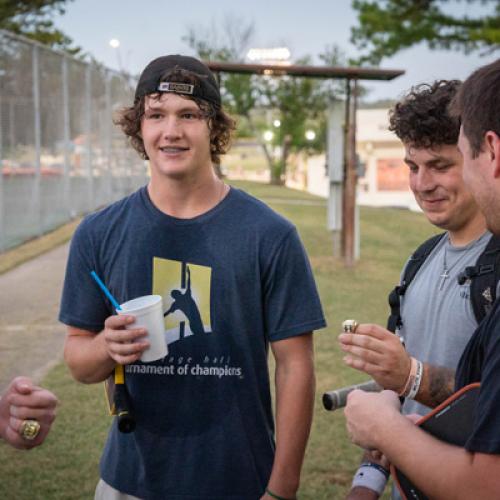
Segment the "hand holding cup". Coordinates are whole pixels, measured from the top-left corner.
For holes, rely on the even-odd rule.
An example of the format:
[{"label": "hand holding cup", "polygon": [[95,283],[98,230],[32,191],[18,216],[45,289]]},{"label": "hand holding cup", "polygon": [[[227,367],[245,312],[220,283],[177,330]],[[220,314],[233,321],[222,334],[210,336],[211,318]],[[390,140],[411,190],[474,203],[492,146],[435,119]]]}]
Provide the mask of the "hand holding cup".
[{"label": "hand holding cup", "polygon": [[[125,325],[126,330],[135,330],[140,331],[144,338],[140,339],[140,350],[139,357],[142,362],[150,362],[158,360],[166,356],[168,352],[165,336],[165,332],[163,310],[163,303],[161,295],[147,295],[122,303],[117,311],[118,316],[132,316],[135,320],[133,324],[129,323]],[[144,348],[144,343],[148,344]]]},{"label": "hand holding cup", "polygon": [[146,339],[147,333],[146,329],[141,327],[136,327],[134,315],[113,315],[106,319],[103,333],[107,352],[110,357],[119,364],[126,365],[134,362],[141,358],[143,351],[148,348],[149,344]]}]

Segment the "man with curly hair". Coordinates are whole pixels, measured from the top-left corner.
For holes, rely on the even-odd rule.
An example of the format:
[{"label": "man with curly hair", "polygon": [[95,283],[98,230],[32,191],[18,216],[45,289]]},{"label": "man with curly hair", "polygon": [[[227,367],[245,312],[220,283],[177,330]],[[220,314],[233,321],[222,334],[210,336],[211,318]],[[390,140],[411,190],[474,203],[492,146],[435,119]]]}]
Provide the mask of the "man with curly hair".
[{"label": "man with curly hair", "polygon": [[[72,241],[59,319],[69,326],[64,357],[74,377],[83,384],[104,381],[118,364],[125,365],[125,378],[137,422],[134,433],[122,434],[113,422],[101,462],[101,479],[96,490],[97,499],[248,499],[295,498],[312,417],[314,394],[312,331],[325,325],[311,269],[295,227],[258,200],[226,184],[214,174],[213,165],[227,150],[234,123],[223,111],[217,80],[205,65],[194,58],[172,54],[153,60],[140,75],[133,106],[122,111],[117,121],[138,153],[150,162],[151,180],[145,188],[82,221]],[[165,332],[169,352],[164,359],[145,365],[139,360],[148,345],[143,328],[133,328],[133,316],[113,315],[113,306],[102,296],[89,275],[94,269],[120,303],[152,292],[163,296]],[[275,441],[267,358],[270,345],[276,362],[276,445]],[[189,295],[191,315],[173,301]]]},{"label": "man with curly hair", "polygon": [[[496,299],[490,312],[470,338],[457,366],[455,384],[456,391],[472,383],[480,383],[479,393],[474,407],[470,432],[464,436],[464,447],[443,442],[414,425],[399,412],[400,404],[396,393],[392,391],[371,394],[355,391],[350,394],[345,412],[349,432],[353,441],[364,448],[380,450],[429,499],[468,499],[487,500],[500,497],[500,404],[500,299]],[[494,62],[475,71],[463,84],[453,101],[452,114],[461,120],[459,147],[463,157],[463,178],[485,215],[487,227],[496,236],[500,236],[500,58]]]},{"label": "man with curly hair", "polygon": [[[449,113],[448,108],[460,85],[459,81],[438,81],[430,85],[424,84],[412,89],[390,112],[390,128],[401,140],[405,148],[405,162],[408,166],[410,187],[418,204],[431,224],[447,231],[432,250],[400,299],[401,323],[396,335],[379,325],[360,324],[355,334],[342,334],[340,340],[342,349],[347,353],[345,360],[346,364],[371,376],[383,387],[407,397],[402,409],[405,414],[426,414],[453,393],[455,371],[459,358],[477,325],[470,298],[470,281],[458,282],[457,277],[468,266],[473,266],[492,237],[486,228],[485,219],[462,177],[462,156],[457,146],[460,124],[458,119]],[[389,472],[369,454],[365,454],[363,462],[355,476],[349,498],[378,498],[384,487]],[[421,374],[419,387],[410,388],[407,383],[414,364]]]}]

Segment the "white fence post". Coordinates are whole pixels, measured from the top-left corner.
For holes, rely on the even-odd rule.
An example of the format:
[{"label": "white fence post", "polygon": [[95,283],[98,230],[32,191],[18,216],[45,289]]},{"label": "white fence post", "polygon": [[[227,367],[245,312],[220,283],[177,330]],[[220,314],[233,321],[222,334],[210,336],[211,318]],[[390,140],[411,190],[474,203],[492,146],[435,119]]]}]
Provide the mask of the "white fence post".
[{"label": "white fence post", "polygon": [[37,235],[40,236],[43,232],[41,206],[41,201],[40,197],[41,193],[41,130],[40,107],[40,92],[39,69],[39,46],[34,44],[32,54],[33,92],[34,118],[34,139],[35,165],[34,190],[33,195],[35,214],[37,225]]}]

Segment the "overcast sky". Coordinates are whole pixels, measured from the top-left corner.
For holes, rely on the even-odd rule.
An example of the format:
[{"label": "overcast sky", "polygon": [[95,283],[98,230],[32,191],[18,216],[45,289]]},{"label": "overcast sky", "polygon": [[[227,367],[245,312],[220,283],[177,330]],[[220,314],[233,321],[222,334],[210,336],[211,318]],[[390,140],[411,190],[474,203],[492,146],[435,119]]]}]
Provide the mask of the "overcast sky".
[{"label": "overcast sky", "polygon": [[[137,73],[153,58],[170,53],[193,54],[182,40],[189,26],[209,26],[213,23],[219,26],[226,15],[231,15],[247,21],[253,21],[255,28],[252,47],[266,47],[287,46],[292,54],[292,60],[307,55],[313,56],[315,63],[321,64],[317,57],[328,45],[337,44],[351,57],[357,54],[355,47],[349,41],[351,26],[356,25],[356,13],[351,9],[351,0],[211,0],[75,0],[67,3],[66,13],[56,18],[56,25],[66,33],[84,50],[109,67],[119,70],[119,65],[130,72]],[[366,84],[371,90],[366,100],[396,98],[412,85],[436,79],[465,78],[472,70],[497,58],[498,54],[481,57],[477,54],[467,55],[457,52],[430,51],[423,45],[400,52],[396,56],[384,60],[380,67],[387,69],[403,69],[407,74],[390,82],[379,82]],[[465,2],[450,2],[455,10],[468,8]],[[110,47],[109,41],[113,38],[120,40],[120,46],[117,50]]]}]

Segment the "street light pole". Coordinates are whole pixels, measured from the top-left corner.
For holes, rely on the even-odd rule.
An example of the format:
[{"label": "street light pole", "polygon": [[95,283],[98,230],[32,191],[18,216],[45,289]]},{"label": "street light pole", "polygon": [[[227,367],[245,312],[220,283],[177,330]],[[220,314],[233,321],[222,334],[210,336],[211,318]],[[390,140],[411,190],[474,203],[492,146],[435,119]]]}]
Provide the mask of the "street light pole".
[{"label": "street light pole", "polygon": [[119,72],[123,74],[124,70],[121,58],[120,47],[120,42],[118,39],[114,38],[109,41],[109,45],[115,50],[117,57],[118,66]]},{"label": "street light pole", "polygon": [[346,267],[353,267],[355,262],[356,252],[356,190],[357,182],[356,159],[356,121],[358,82],[355,78],[352,86],[350,79],[347,83],[346,116],[345,128],[346,126],[346,155],[344,185],[344,212],[343,237],[342,239],[344,260]]}]

